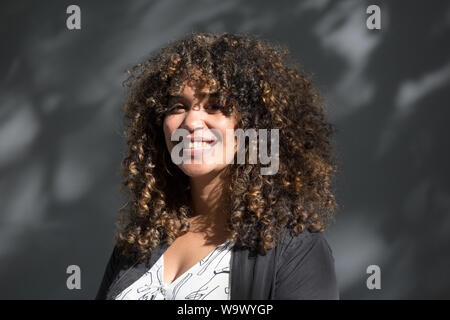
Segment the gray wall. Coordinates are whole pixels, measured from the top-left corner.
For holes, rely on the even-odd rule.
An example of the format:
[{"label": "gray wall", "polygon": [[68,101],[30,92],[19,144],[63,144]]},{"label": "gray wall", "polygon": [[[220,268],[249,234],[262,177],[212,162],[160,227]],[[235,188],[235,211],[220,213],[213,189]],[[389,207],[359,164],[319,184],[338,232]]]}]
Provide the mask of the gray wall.
[{"label": "gray wall", "polygon": [[[326,98],[329,117],[337,126],[336,148],[343,167],[338,177],[337,195],[340,206],[335,223],[326,233],[335,258],[342,299],[450,298],[450,218],[449,145],[450,21],[450,3],[446,1],[362,1],[358,0],[262,1],[164,1],[2,1],[0,5],[1,36],[0,83],[0,286],[0,299],[90,299],[94,297],[113,246],[114,219],[125,198],[119,192],[120,177],[119,170],[124,148],[120,109],[125,95],[120,83],[125,79],[124,71],[142,59],[154,49],[191,31],[227,32],[252,32],[287,46],[307,71],[313,73],[316,85]],[[368,31],[365,25],[366,9],[369,4],[378,4],[382,11],[382,31]],[[82,12],[82,30],[70,31],[65,27],[66,9],[69,4],[79,4]],[[80,265],[82,272],[82,290],[66,289],[66,267],[72,264]],[[382,290],[368,290],[366,269],[371,263],[381,267]]]}]

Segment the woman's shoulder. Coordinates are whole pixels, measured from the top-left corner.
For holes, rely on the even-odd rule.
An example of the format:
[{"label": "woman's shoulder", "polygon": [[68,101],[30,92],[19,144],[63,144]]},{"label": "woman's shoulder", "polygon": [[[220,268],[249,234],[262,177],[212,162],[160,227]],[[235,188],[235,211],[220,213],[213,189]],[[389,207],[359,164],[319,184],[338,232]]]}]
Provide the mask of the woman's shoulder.
[{"label": "woman's shoulder", "polygon": [[283,257],[291,255],[300,255],[310,253],[312,249],[315,252],[324,254],[333,258],[332,250],[323,232],[312,232],[306,229],[302,233],[296,234],[290,229],[284,228],[280,235],[279,241],[279,245],[281,248],[281,256]]},{"label": "woman's shoulder", "polygon": [[335,268],[335,262],[332,251],[325,237],[323,232],[315,232],[305,231],[299,234],[293,235],[288,231],[285,230],[280,244],[282,248],[281,252],[281,256],[277,264],[277,299],[339,299],[339,293]]}]

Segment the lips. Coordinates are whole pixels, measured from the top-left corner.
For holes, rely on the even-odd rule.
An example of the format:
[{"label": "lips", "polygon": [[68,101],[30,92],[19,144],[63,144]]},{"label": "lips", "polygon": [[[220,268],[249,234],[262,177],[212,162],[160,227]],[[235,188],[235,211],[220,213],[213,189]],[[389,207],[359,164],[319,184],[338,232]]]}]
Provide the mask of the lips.
[{"label": "lips", "polygon": [[195,158],[202,157],[202,158],[209,154],[214,148],[214,147],[218,141],[218,139],[208,137],[194,136],[186,136],[184,139],[184,144],[183,153]]},{"label": "lips", "polygon": [[212,147],[213,145],[213,143],[212,142],[202,141],[193,141],[195,142],[190,141],[187,145],[186,147],[189,149],[208,149]]},{"label": "lips", "polygon": [[210,143],[215,141],[217,139],[213,138],[206,137],[190,136],[185,137],[192,142],[206,142]]},{"label": "lips", "polygon": [[211,148],[217,143],[217,139],[208,137],[187,136],[184,140],[186,144],[186,149],[207,149]]}]

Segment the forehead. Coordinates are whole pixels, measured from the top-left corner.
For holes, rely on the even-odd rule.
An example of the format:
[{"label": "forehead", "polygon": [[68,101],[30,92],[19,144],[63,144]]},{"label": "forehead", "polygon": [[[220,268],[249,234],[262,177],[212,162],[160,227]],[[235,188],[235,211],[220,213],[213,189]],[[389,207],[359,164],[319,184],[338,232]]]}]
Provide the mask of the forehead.
[{"label": "forehead", "polygon": [[188,99],[190,100],[194,98],[199,100],[203,100],[209,98],[216,98],[220,95],[219,94],[218,92],[210,93],[209,89],[206,87],[201,88],[194,85],[193,86],[189,85],[185,85],[182,92],[179,94],[173,94],[175,95],[170,94],[169,99],[174,99],[179,98],[184,99]]}]

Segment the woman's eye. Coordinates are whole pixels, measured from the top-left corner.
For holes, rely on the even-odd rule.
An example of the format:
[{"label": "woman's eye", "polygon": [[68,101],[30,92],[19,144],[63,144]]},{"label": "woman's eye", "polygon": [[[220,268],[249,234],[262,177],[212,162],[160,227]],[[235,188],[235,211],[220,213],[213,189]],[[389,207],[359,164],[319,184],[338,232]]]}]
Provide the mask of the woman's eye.
[{"label": "woman's eye", "polygon": [[213,112],[217,112],[221,111],[221,107],[218,105],[211,105],[208,107],[208,111],[209,110]]}]

